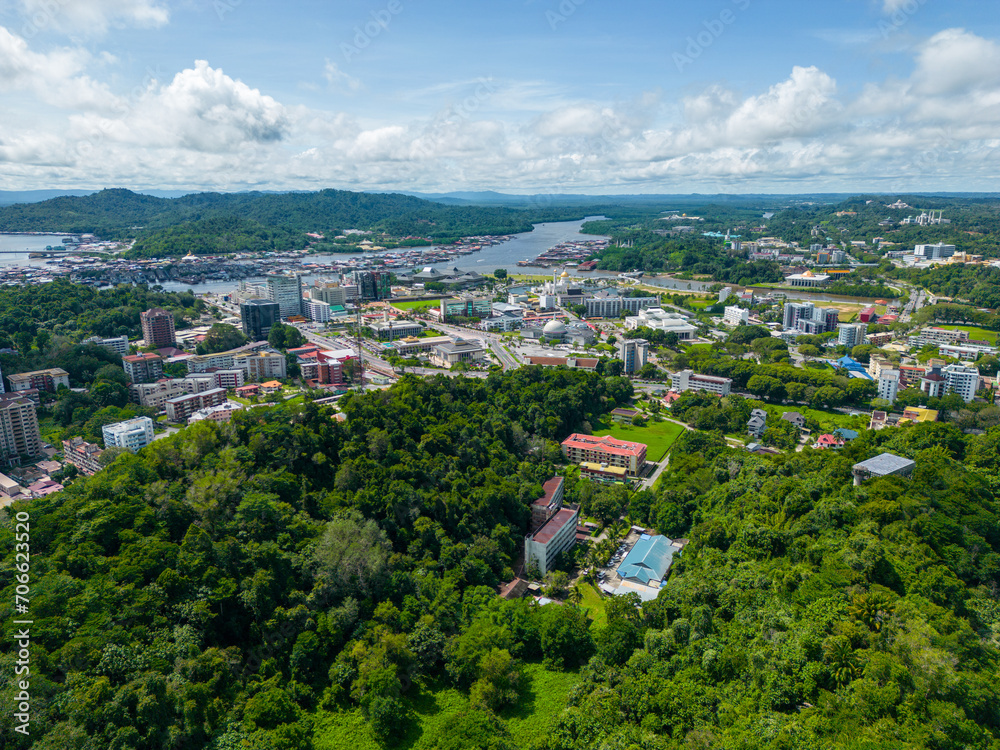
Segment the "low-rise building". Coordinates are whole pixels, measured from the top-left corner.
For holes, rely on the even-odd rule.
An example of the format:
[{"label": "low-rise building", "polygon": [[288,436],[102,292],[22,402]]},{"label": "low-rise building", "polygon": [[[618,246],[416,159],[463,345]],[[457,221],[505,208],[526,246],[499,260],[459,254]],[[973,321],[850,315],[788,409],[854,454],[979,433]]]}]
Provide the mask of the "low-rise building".
[{"label": "low-rise building", "polygon": [[200,393],[194,393],[173,398],[166,401],[165,406],[167,417],[171,422],[185,422],[190,415],[197,411],[222,404],[226,399],[226,390],[217,388]]},{"label": "low-rise building", "polygon": [[449,342],[440,344],[433,348],[430,359],[433,363],[443,367],[449,367],[460,362],[471,363],[482,361],[486,356],[486,349],[477,341],[463,339],[459,338]]},{"label": "low-rise building", "polygon": [[667,537],[643,534],[618,566],[617,571],[622,583],[614,594],[637,593],[642,601],[652,601],[658,596],[661,585],[669,574],[674,555],[681,550],[681,545],[675,543]]},{"label": "low-rise building", "polygon": [[856,464],[852,467],[855,487],[870,478],[894,475],[909,477],[916,465],[915,461],[888,453],[883,453],[875,457]]},{"label": "low-rise building", "polygon": [[424,329],[422,325],[414,321],[403,321],[392,320],[388,321],[381,321],[370,324],[370,327],[376,339],[380,341],[393,341],[404,338],[418,336],[422,333]]},{"label": "low-rise building", "polygon": [[728,306],[724,308],[723,322],[727,325],[736,327],[740,325],[749,323],[749,310],[738,306]]},{"label": "low-rise building", "polygon": [[588,462],[624,468],[628,476],[638,476],[644,468],[646,461],[647,446],[640,443],[618,440],[610,436],[599,437],[576,433],[571,435],[561,443],[564,456],[572,463]]},{"label": "low-rise building", "polygon": [[188,417],[188,423],[192,424],[197,422],[206,420],[216,422],[228,422],[234,413],[243,409],[243,405],[236,402],[227,401],[219,405],[206,408],[195,412]]},{"label": "low-rise building", "polygon": [[104,338],[97,336],[85,338],[81,343],[85,345],[91,345],[100,346],[108,349],[123,356],[129,354],[129,340],[127,336]]},{"label": "low-rise building", "polygon": [[161,357],[152,353],[141,353],[134,355],[126,356],[122,358],[123,369],[132,384],[151,383],[163,377],[163,366]]},{"label": "low-rise building", "polygon": [[558,554],[573,547],[576,540],[576,529],[579,518],[579,508],[566,506],[559,509],[535,532],[525,537],[525,563],[527,567],[536,567],[541,575],[546,575],[552,568]]},{"label": "low-rise building", "polygon": [[667,311],[658,307],[650,307],[639,311],[637,315],[625,318],[625,329],[632,330],[641,327],[646,327],[667,333],[672,332],[676,334],[679,340],[689,340],[696,337],[697,327],[689,322],[687,318],[677,313]]},{"label": "low-rise building", "polygon": [[559,357],[540,357],[532,356],[527,358],[528,365],[537,365],[545,367],[559,367],[564,366],[570,369],[580,369],[590,371],[596,371],[599,360],[595,358]]},{"label": "low-rise building", "polygon": [[283,379],[287,378],[287,364],[285,356],[279,353],[263,351],[261,352],[240,354],[233,357],[232,368],[244,370],[246,381],[257,381],[275,378]]},{"label": "low-rise building", "polygon": [[44,370],[9,375],[8,379],[13,393],[35,389],[48,392],[55,393],[60,385],[69,388],[69,379],[68,372],[61,368],[52,368]]},{"label": "low-rise building", "polygon": [[758,439],[762,438],[766,430],[767,412],[761,409],[753,409],[747,424],[748,435]]},{"label": "low-rise building", "polygon": [[949,330],[941,328],[930,327],[922,329],[918,334],[909,337],[908,341],[911,346],[920,347],[929,345],[933,346],[952,345],[968,341],[969,337],[967,331],[961,330]]},{"label": "low-rise building", "polygon": [[139,417],[125,421],[106,425],[101,429],[106,448],[114,447],[125,448],[134,453],[152,442],[154,437],[153,422],[149,417]]},{"label": "low-rise building", "polygon": [[80,436],[62,442],[64,461],[76,467],[81,474],[91,476],[101,470],[99,459],[103,452],[100,446],[84,441]]},{"label": "low-rise building", "polygon": [[728,396],[731,391],[732,380],[728,378],[697,374],[690,369],[674,373],[671,378],[671,389],[679,393],[690,390],[703,391],[714,393],[720,396]]}]

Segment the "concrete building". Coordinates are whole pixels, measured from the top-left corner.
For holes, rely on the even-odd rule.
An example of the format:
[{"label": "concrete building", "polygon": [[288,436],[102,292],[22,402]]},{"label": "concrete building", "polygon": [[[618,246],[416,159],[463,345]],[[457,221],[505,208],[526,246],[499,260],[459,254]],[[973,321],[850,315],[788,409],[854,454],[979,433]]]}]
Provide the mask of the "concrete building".
[{"label": "concrete building", "polygon": [[940,242],[935,244],[921,244],[915,245],[914,252],[915,256],[924,260],[934,260],[948,258],[954,255],[956,249],[955,245],[945,244]]},{"label": "concrete building", "polygon": [[8,376],[11,392],[15,393],[32,390],[45,391],[55,393],[60,385],[69,388],[69,380],[68,373],[61,368],[51,368],[43,370],[17,374]]},{"label": "concrete building", "polygon": [[668,537],[643,534],[618,566],[617,572],[623,583],[615,592],[616,596],[636,592],[642,601],[652,601],[658,596],[661,584],[667,577],[672,564],[673,557],[682,547],[678,544],[674,544]]},{"label": "concrete building", "polygon": [[785,284],[795,287],[820,287],[829,282],[831,276],[824,274],[815,274],[812,270],[808,270],[801,274],[793,274],[785,278]]},{"label": "concrete building", "polygon": [[318,300],[314,300],[310,299],[303,302],[307,317],[314,322],[327,323],[331,318],[331,304]]},{"label": "concrete building", "polygon": [[437,345],[431,351],[431,362],[443,367],[449,367],[460,362],[475,363],[483,360],[486,356],[486,349],[477,341],[457,338],[451,341]]},{"label": "concrete building", "polygon": [[116,447],[127,449],[134,453],[152,442],[154,437],[153,422],[149,417],[139,417],[117,423],[106,425],[102,428],[102,433],[105,444],[105,448]]},{"label": "concrete building", "polygon": [[559,367],[563,366],[572,369],[580,369],[588,371],[595,371],[600,360],[596,358],[562,357],[546,357],[530,356],[526,358],[529,365],[538,365],[544,367]]},{"label": "concrete building", "polygon": [[144,345],[156,348],[173,347],[176,342],[176,338],[174,318],[171,312],[158,308],[153,308],[140,314]]},{"label": "concrete building", "polygon": [[281,317],[285,318],[302,315],[302,290],[300,278],[295,274],[288,275],[272,275],[267,277],[266,286],[266,295],[268,300],[278,303]]},{"label": "concrete building", "polygon": [[968,342],[968,332],[963,330],[948,330],[940,328],[931,327],[922,329],[919,333],[908,338],[908,342],[911,346],[920,347],[927,346],[956,345],[961,342]]},{"label": "concrete building", "polygon": [[19,464],[21,456],[35,457],[41,454],[42,442],[37,417],[35,403],[29,399],[15,395],[0,398],[0,457],[9,465]]},{"label": "concrete building", "polygon": [[658,307],[650,307],[639,311],[636,316],[631,316],[625,319],[625,329],[632,330],[641,327],[645,327],[666,332],[673,332],[677,334],[679,340],[689,340],[695,337],[697,333],[697,327],[689,322],[687,318],[677,313],[667,311]]},{"label": "concrete building", "polygon": [[589,297],[585,297],[583,303],[586,307],[586,317],[591,318],[618,318],[623,310],[636,314],[640,310],[659,305],[659,299],[653,296],[639,297],[624,297],[614,292],[599,292]]},{"label": "concrete building", "polygon": [[279,353],[262,351],[254,353],[245,353],[234,356],[232,369],[239,369],[244,371],[246,381],[260,381],[274,379],[287,379],[287,362],[285,356]]},{"label": "concrete building", "polygon": [[817,307],[811,302],[802,303],[786,302],[783,309],[783,325],[785,329],[793,329],[809,334],[818,334],[837,330],[839,323],[839,310],[832,308],[825,308]]},{"label": "concrete building", "polygon": [[860,324],[839,323],[837,328],[838,332],[837,344],[848,347],[849,349],[864,343],[868,325]]},{"label": "concrete building", "polygon": [[387,271],[371,270],[373,271],[353,271],[350,278],[357,287],[360,299],[364,301],[372,301],[383,300],[391,298],[391,274]]},{"label": "concrete building", "polygon": [[99,336],[92,336],[82,341],[81,344],[100,346],[108,349],[123,356],[129,354],[129,341],[127,336],[114,337],[110,338],[103,338]]},{"label": "concrete building", "polygon": [[369,325],[372,330],[376,339],[380,341],[393,341],[404,338],[419,336],[424,330],[423,326],[414,321],[397,320],[390,320],[388,321],[380,321]]},{"label": "concrete building", "polygon": [[723,323],[735,327],[741,324],[748,324],[749,320],[749,310],[738,306],[726,306],[724,309]]},{"label": "concrete building", "polygon": [[243,333],[247,336],[250,341],[266,341],[273,325],[281,320],[281,309],[279,303],[266,299],[250,299],[240,303],[240,315]]},{"label": "concrete building", "polygon": [[543,485],[543,495],[533,502],[531,508],[532,515],[529,530],[533,533],[543,526],[562,506],[565,482],[563,477],[557,476],[546,481]]},{"label": "concrete building", "polygon": [[140,354],[126,356],[122,358],[123,369],[132,384],[151,383],[163,377],[163,365],[161,357],[152,353],[142,353]]},{"label": "concrete building", "polygon": [[338,306],[345,307],[352,300],[357,298],[357,289],[356,285],[346,286],[328,284],[311,287],[308,291],[311,300],[324,302],[332,306]]},{"label": "concrete building", "polygon": [[886,400],[891,403],[895,403],[900,385],[900,371],[893,369],[882,368],[878,377],[877,384],[878,390],[877,394],[878,398]]},{"label": "concrete building", "polygon": [[495,314],[491,317],[482,319],[479,325],[480,329],[486,331],[493,331],[510,332],[520,329],[523,323],[523,319],[519,316],[515,316],[503,314],[499,315]]},{"label": "concrete building", "polygon": [[589,462],[624,468],[628,476],[638,476],[645,465],[647,449],[646,444],[618,440],[610,436],[598,437],[581,434],[573,434],[562,442],[562,450],[567,459],[574,463]]},{"label": "concrete building", "polygon": [[622,339],[618,344],[618,353],[624,364],[623,371],[624,375],[633,375],[639,371],[647,362],[648,354],[648,342],[643,339]]},{"label": "concrete building", "polygon": [[87,442],[80,437],[76,437],[62,442],[64,461],[76,467],[81,474],[91,476],[102,469],[99,460],[103,450],[98,445]]},{"label": "concrete building", "polygon": [[728,378],[697,374],[689,369],[674,373],[671,377],[671,389],[679,393],[690,390],[711,392],[721,396],[728,396],[731,391],[732,380]]},{"label": "concrete building", "polygon": [[200,410],[220,405],[226,401],[226,390],[218,388],[206,391],[202,393],[197,393],[176,397],[168,400],[165,405],[167,417],[171,422],[185,422],[189,416]]},{"label": "concrete building", "polygon": [[233,369],[236,356],[255,353],[268,348],[267,341],[260,341],[232,350],[210,354],[190,356],[184,360],[189,374],[202,373],[217,369]]},{"label": "concrete building", "polygon": [[978,389],[980,375],[977,368],[955,364],[944,367],[941,373],[945,376],[946,392],[957,394],[967,403],[973,400]]},{"label": "concrete building", "polygon": [[894,475],[909,477],[916,465],[914,461],[888,453],[883,453],[878,456],[856,464],[852,468],[855,487],[870,478]]},{"label": "concrete building", "polygon": [[464,296],[459,298],[440,300],[439,306],[441,315],[443,320],[458,317],[483,319],[491,317],[493,313],[492,298],[486,297]]},{"label": "concrete building", "polygon": [[535,532],[525,537],[525,567],[536,567],[542,576],[546,575],[552,568],[558,554],[573,547],[576,540],[576,530],[579,517],[579,507],[562,507],[554,513],[544,525]]},{"label": "concrete building", "polygon": [[935,366],[923,374],[920,378],[920,390],[929,398],[942,398],[946,393],[946,379],[941,371],[941,367]]},{"label": "concrete building", "polygon": [[748,435],[752,436],[758,439],[762,438],[766,430],[767,412],[761,409],[753,409],[747,424]]},{"label": "concrete building", "polygon": [[719,293],[718,300],[719,303],[724,303],[733,293],[732,287],[726,286],[721,289]]}]

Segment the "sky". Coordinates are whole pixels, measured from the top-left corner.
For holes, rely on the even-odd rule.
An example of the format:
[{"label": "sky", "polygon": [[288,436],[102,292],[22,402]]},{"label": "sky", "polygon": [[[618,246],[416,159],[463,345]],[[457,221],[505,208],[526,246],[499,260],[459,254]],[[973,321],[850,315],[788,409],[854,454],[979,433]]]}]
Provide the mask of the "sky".
[{"label": "sky", "polygon": [[513,193],[729,193],[997,191],[1000,161],[1000,4],[995,0],[708,0],[285,0],[0,0],[0,189],[309,190],[324,188],[429,192],[492,190]]}]

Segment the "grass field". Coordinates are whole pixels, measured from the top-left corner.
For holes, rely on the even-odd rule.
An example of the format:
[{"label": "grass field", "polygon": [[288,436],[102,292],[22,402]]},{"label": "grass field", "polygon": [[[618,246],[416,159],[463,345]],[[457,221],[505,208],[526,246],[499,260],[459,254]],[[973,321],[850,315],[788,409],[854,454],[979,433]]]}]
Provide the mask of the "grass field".
[{"label": "grass field", "polygon": [[581,581],[579,586],[583,596],[580,606],[586,610],[589,616],[593,621],[593,627],[600,627],[605,625],[607,621],[605,610],[605,603],[603,598],[596,588],[592,584]]},{"label": "grass field", "polygon": [[994,345],[997,343],[998,336],[998,332],[972,326],[950,325],[941,325],[940,328],[948,330],[960,330],[968,332],[970,339],[977,340],[984,340],[989,342]]},{"label": "grass field", "polygon": [[843,427],[849,429],[860,430],[866,428],[869,422],[869,417],[865,415],[854,417],[837,412],[829,412],[798,405],[777,406],[765,404],[764,408],[768,413],[768,423],[771,424],[774,420],[778,420],[784,412],[797,411],[802,414],[808,419],[814,419],[820,424],[821,434],[830,432],[835,429]]},{"label": "grass field", "polygon": [[643,443],[647,444],[647,459],[655,462],[661,460],[674,442],[684,430],[683,426],[670,422],[650,422],[644,427],[637,427],[630,424],[613,423],[612,425],[601,425],[601,429],[594,430],[594,435],[599,436],[610,435],[616,439]]},{"label": "grass field", "polygon": [[[429,750],[437,746],[446,722],[454,715],[470,708],[467,694],[443,683],[438,683],[431,686],[411,689],[412,695],[407,695],[406,702],[412,711],[413,721],[400,725],[398,737],[383,746],[375,737],[358,709],[334,713],[320,711],[315,715],[314,750],[385,750],[389,748],[405,750]],[[526,747],[549,730],[565,705],[569,692],[579,679],[577,672],[555,672],[546,670],[538,662],[525,665],[526,684],[522,688],[519,704],[501,714],[517,746]]]},{"label": "grass field", "polygon": [[427,300],[414,300],[391,303],[391,306],[402,311],[408,311],[420,307],[433,307],[439,305],[440,301],[435,299],[429,299]]}]

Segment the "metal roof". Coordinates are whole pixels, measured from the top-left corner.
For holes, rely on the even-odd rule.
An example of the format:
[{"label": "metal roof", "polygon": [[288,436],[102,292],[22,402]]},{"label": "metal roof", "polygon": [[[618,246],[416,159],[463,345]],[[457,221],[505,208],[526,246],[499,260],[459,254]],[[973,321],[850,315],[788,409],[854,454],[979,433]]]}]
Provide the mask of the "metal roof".
[{"label": "metal roof", "polygon": [[670,567],[673,555],[679,549],[671,544],[671,540],[663,536],[654,536],[640,539],[633,547],[618,568],[618,574],[624,580],[632,580],[647,585],[652,581],[663,579]]},{"label": "metal roof", "polygon": [[908,459],[888,453],[885,453],[854,465],[855,470],[859,469],[867,472],[872,475],[883,476],[899,472],[907,469],[911,469],[916,465],[913,460]]}]

